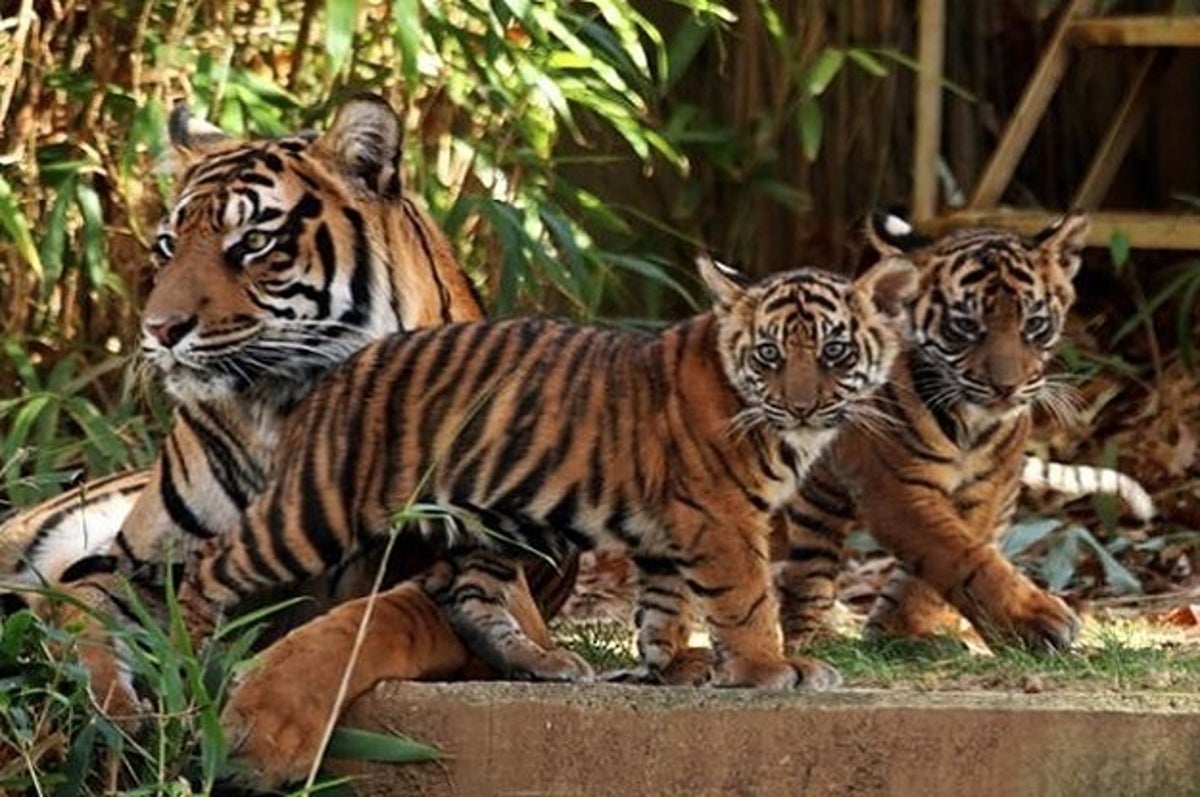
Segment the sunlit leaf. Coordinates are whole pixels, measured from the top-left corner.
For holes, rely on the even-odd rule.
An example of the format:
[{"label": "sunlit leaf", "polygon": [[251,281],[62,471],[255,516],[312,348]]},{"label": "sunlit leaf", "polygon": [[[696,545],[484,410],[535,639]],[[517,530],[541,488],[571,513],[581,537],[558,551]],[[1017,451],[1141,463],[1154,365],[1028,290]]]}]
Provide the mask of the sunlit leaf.
[{"label": "sunlit leaf", "polygon": [[325,45],[330,60],[332,73],[336,75],[342,71],[350,54],[357,25],[359,5],[358,0],[325,0]]},{"label": "sunlit leaf", "polygon": [[807,88],[809,93],[814,96],[821,95],[840,71],[846,56],[845,51],[837,48],[827,47],[819,54],[807,73]]}]

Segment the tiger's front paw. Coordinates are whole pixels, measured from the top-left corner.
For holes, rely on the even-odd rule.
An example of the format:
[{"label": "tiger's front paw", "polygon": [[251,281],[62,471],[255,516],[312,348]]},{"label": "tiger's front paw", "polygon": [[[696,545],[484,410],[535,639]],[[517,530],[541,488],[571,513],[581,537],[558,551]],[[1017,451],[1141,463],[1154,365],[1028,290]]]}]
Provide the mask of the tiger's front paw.
[{"label": "tiger's front paw", "polygon": [[758,660],[741,658],[727,660],[721,664],[714,684],[720,686],[746,686],[777,690],[795,689],[813,691],[824,691],[838,687],[843,682],[840,673],[830,665],[813,658]]},{"label": "tiger's front paw", "polygon": [[[1033,652],[1057,652],[1067,650],[1077,637],[1082,627],[1081,619],[1059,597],[1034,589],[1011,611],[1011,633],[1003,635],[996,641],[1002,644],[1015,642]],[[990,646],[994,640],[981,630]]]},{"label": "tiger's front paw", "polygon": [[518,655],[510,655],[504,662],[507,677],[517,679],[539,681],[578,682],[588,682],[594,679],[594,671],[588,662],[578,655],[564,648],[555,648],[547,650],[538,648],[523,651]]},{"label": "tiger's front paw", "polygon": [[715,673],[716,660],[712,649],[700,647],[690,647],[678,651],[667,665],[660,667],[643,666],[632,669],[619,670],[606,673],[602,679],[609,682],[648,685],[704,686],[713,682]]},{"label": "tiger's front paw", "polygon": [[232,777],[235,782],[262,789],[275,787],[305,778],[318,757],[320,743],[331,714],[337,684],[314,684],[279,656],[247,673],[233,689],[221,719],[236,774]]}]

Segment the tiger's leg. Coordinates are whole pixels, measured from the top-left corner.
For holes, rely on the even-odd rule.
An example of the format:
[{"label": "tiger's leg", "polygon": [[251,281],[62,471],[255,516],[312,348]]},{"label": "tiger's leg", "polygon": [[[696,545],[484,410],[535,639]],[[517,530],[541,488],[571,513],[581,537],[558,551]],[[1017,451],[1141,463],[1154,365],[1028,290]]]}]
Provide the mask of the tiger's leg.
[{"label": "tiger's leg", "polygon": [[855,510],[850,497],[840,485],[826,458],[822,458],[810,471],[798,494],[774,519],[774,536],[786,539],[786,552],[776,557],[775,582],[780,601],[780,620],[788,649],[803,649],[819,638],[833,634],[828,617],[836,599],[836,580],[842,560],[845,538],[855,518]]},{"label": "tiger's leg", "polygon": [[[958,636],[962,615],[943,599],[933,587],[910,572],[904,563],[900,562],[875,602],[864,629],[864,637],[879,640],[889,638],[930,638],[940,636]],[[1008,475],[976,486],[969,486],[960,494],[954,511],[962,518],[962,528],[972,535],[974,543],[987,544],[996,541],[1015,511],[1019,492],[1018,474],[1010,468]]]},{"label": "tiger's leg", "polygon": [[911,575],[902,563],[898,563],[883,590],[876,599],[864,627],[863,635],[865,639],[878,641],[890,638],[924,638],[957,634],[962,616],[924,581]]},{"label": "tiger's leg", "polygon": [[[468,650],[438,606],[416,579],[377,595],[361,648],[351,670],[344,705],[336,707],[335,700],[368,605],[368,597],[346,603],[296,629],[259,654],[255,668],[247,672],[233,688],[221,719],[233,755],[246,782],[265,789],[304,777],[314,763],[327,724],[335,719],[341,709],[383,680],[428,680],[495,677],[496,673]],[[550,646],[550,634],[530,594],[523,575],[519,572],[509,607],[524,633],[540,645]]]},{"label": "tiger's leg", "polygon": [[574,681],[590,679],[593,673],[589,664],[576,654],[563,648],[546,648],[528,636],[511,610],[511,599],[517,591],[520,566],[492,551],[480,547],[456,551],[445,568],[435,568],[424,586],[445,611],[453,628],[473,652],[506,677],[547,681]]},{"label": "tiger's leg", "polygon": [[769,554],[769,517],[754,515],[753,510],[721,517],[710,509],[704,513],[685,506],[675,507],[671,536],[681,548],[674,561],[708,625],[717,662],[715,681],[716,685],[815,689],[832,688],[840,683],[840,675],[829,665],[812,658],[785,658],[783,651],[783,638],[779,623],[778,602],[771,581]]},{"label": "tiger's leg", "polygon": [[910,491],[894,497],[906,510],[903,514],[881,508],[898,505],[893,501],[880,501],[878,507],[866,511],[866,520],[876,537],[902,561],[909,572],[923,580],[970,620],[988,645],[1017,643],[1037,651],[1065,649],[1075,639],[1080,627],[1079,620],[1064,602],[1038,588],[1003,556],[992,540],[978,538],[943,496]]},{"label": "tiger's leg", "polygon": [[714,657],[710,649],[689,646],[694,616],[690,590],[674,562],[670,558],[636,557],[635,561],[639,575],[639,587],[635,621],[637,632],[637,648],[642,667],[632,671],[622,671],[612,674],[610,680],[641,683],[697,686],[709,683],[713,679]]},{"label": "tiger's leg", "polygon": [[56,585],[62,597],[53,599],[36,599],[30,602],[30,608],[57,627],[74,629],[79,661],[87,675],[89,690],[99,709],[107,716],[129,729],[136,728],[150,708],[136,694],[130,669],[122,655],[120,640],[111,633],[103,617],[111,618],[111,622],[134,624],[140,622],[127,606],[117,576],[107,573],[96,573],[71,583]]}]

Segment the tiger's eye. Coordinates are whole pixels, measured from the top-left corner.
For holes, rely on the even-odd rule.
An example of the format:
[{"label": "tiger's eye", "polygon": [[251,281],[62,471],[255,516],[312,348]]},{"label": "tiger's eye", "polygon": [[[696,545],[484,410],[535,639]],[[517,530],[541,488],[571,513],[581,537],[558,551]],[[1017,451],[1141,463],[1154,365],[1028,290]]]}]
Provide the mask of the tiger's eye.
[{"label": "tiger's eye", "polygon": [[854,354],[853,348],[847,341],[839,340],[831,340],[824,343],[821,350],[821,358],[824,363],[829,366],[838,366],[846,364],[853,358]]},{"label": "tiger's eye", "polygon": [[974,318],[967,316],[950,316],[946,324],[946,331],[950,337],[965,341],[972,341],[980,337],[983,331],[982,324]]},{"label": "tiger's eye", "polygon": [[263,251],[272,241],[271,236],[264,232],[259,230],[252,230],[242,237],[241,242],[247,253],[253,254]]},{"label": "tiger's eye", "polygon": [[1027,319],[1024,328],[1024,333],[1027,338],[1033,339],[1045,336],[1050,331],[1050,319],[1046,316],[1034,316]]},{"label": "tiger's eye", "polygon": [[781,352],[777,344],[769,341],[764,341],[757,344],[754,351],[756,359],[762,364],[767,367],[776,367],[779,363],[782,357]]}]

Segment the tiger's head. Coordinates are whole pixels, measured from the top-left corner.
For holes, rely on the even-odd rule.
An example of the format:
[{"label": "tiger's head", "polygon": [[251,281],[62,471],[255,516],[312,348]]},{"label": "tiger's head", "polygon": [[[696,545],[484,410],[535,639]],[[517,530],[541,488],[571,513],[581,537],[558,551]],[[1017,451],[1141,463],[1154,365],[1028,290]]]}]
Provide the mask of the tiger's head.
[{"label": "tiger's head", "polygon": [[802,269],[778,274],[748,286],[739,273],[705,258],[698,261],[702,278],[716,298],[715,311],[718,327],[718,344],[726,375],[746,406],[733,422],[742,429],[764,424],[783,434],[801,429],[829,430],[853,415],[874,388],[883,383],[899,350],[907,306],[916,291],[916,269],[904,258],[886,257],[855,281],[817,269]]},{"label": "tiger's head", "polygon": [[[439,231],[420,228],[428,221],[402,197],[398,167],[402,127],[394,111],[379,98],[357,97],[342,106],[328,132],[254,141],[231,140],[211,126],[197,125],[179,105],[170,120],[177,194],[158,231],[152,254],[159,268],[142,317],[142,348],[147,360],[164,374],[168,391],[183,401],[250,395],[271,403],[291,401],[315,376],[337,364],[368,341],[398,329],[406,321],[404,303],[435,308],[446,301],[443,282],[418,272],[428,265],[401,260],[443,260],[453,279],[466,284]],[[405,283],[405,279],[437,282],[437,288]],[[434,317],[412,319],[413,324],[443,320]],[[477,310],[478,302],[469,296],[463,304]]]},{"label": "tiger's head", "polygon": [[913,307],[912,344],[922,373],[913,375],[917,390],[934,409],[964,406],[1001,414],[1024,407],[1046,393],[1046,368],[1075,295],[1072,282],[1080,266],[1080,256],[1089,226],[1086,215],[1074,212],[1030,240],[1010,232],[991,229],[960,230],[931,242],[919,239],[905,222],[895,217],[874,217],[868,227],[868,239],[883,256],[909,257],[920,270],[920,289]]}]

